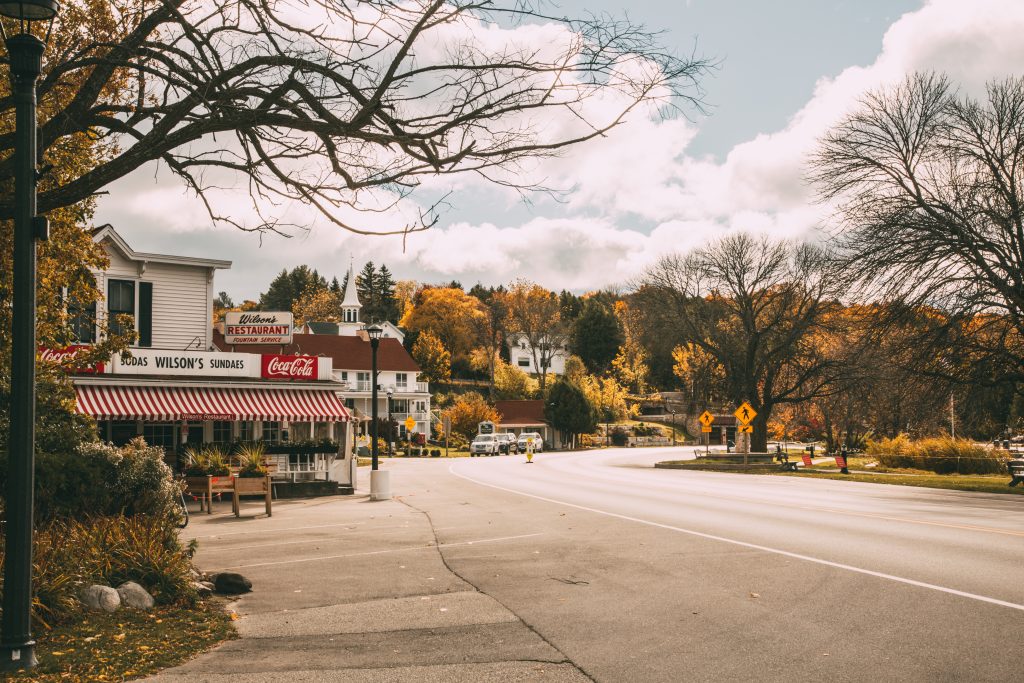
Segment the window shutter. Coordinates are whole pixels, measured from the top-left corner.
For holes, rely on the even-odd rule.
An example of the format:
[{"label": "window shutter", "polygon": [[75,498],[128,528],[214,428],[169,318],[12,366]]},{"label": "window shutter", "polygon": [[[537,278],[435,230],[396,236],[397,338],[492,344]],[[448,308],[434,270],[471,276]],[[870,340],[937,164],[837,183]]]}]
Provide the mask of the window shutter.
[{"label": "window shutter", "polygon": [[139,282],[139,309],[137,318],[138,330],[138,345],[141,347],[152,347],[152,310],[153,284],[149,282]]}]

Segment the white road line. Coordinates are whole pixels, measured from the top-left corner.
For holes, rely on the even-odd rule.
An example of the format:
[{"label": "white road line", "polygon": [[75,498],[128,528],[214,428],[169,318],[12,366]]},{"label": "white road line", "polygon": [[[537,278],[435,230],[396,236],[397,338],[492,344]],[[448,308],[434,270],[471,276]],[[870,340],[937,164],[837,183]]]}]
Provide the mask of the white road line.
[{"label": "white road line", "polygon": [[722,542],[836,568],[923,588],[929,589],[1017,610],[1024,611],[1024,604],[1014,603],[950,588],[831,561],[788,551],[665,524],[531,494],[479,481],[455,471],[453,464],[448,467],[450,473],[463,479],[479,485],[539,500],[625,520],[674,531],[706,539]]},{"label": "white road line", "polygon": [[215,569],[205,570],[209,572],[226,569],[236,569],[271,566],[346,558],[435,549],[462,546],[467,546],[533,537],[544,535],[544,532],[538,533],[492,538],[452,543],[409,547],[403,548],[325,556],[240,565],[231,565]]}]

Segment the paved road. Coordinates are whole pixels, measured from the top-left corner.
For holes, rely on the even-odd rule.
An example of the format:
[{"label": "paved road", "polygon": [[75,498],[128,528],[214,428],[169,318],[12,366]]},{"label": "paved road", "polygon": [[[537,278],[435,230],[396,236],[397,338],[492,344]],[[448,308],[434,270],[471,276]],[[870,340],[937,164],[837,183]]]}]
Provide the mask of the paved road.
[{"label": "paved road", "polygon": [[[522,456],[477,459],[396,461],[388,463],[400,500],[430,517],[444,562],[458,577],[506,607],[585,674],[598,681],[763,680],[1020,680],[1024,619],[1024,498],[809,479],[652,469],[651,463],[672,453],[647,449],[540,455],[528,466]],[[473,539],[499,539],[485,544],[472,544]]]}]

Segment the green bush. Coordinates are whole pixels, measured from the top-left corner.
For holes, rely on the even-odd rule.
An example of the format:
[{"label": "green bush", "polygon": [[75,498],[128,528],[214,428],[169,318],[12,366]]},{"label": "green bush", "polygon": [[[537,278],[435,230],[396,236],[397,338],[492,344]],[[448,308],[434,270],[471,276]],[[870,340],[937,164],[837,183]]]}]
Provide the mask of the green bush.
[{"label": "green bush", "polygon": [[[197,597],[192,585],[190,556],[179,540],[176,527],[167,519],[148,516],[118,516],[81,519],[56,519],[40,526],[35,533],[33,580],[35,591],[33,602],[33,622],[44,629],[67,620],[80,611],[77,596],[83,587],[96,583],[116,587],[126,581],[135,581],[150,591],[158,603],[192,603]],[[5,560],[4,537],[0,536],[0,568]],[[0,596],[4,587],[0,584]]]},{"label": "green bush", "polygon": [[[164,462],[162,448],[147,446],[140,437],[123,447],[97,442],[83,443],[71,454],[39,453],[36,458],[35,489],[35,504],[37,520],[45,521],[59,517],[75,517],[146,514],[176,519],[178,489],[170,469]],[[7,463],[5,453],[0,455],[0,496],[6,489]]]},{"label": "green bush", "polygon": [[1005,472],[1005,452],[987,448],[966,439],[957,439],[947,436],[911,441],[904,433],[892,439],[871,440],[867,442],[867,454],[876,456],[882,466],[890,468],[927,470],[940,474],[996,474]]},{"label": "green bush", "polygon": [[628,443],[628,432],[622,428],[614,428],[611,433],[611,441],[613,446],[626,446]]}]

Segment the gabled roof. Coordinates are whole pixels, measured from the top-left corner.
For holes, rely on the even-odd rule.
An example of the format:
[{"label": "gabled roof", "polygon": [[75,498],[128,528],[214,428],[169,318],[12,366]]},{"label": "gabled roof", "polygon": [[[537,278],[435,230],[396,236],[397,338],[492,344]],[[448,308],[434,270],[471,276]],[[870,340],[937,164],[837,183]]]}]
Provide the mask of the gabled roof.
[{"label": "gabled roof", "polygon": [[91,230],[93,241],[99,243],[108,239],[124,257],[131,261],[191,266],[224,269],[231,268],[232,261],[200,258],[174,255],[168,255],[138,252],[132,249],[123,238],[109,223]]},{"label": "gabled roof", "polygon": [[504,427],[514,427],[543,426],[547,424],[544,415],[544,400],[500,400],[495,402],[495,409],[501,416],[500,424]]},{"label": "gabled roof", "polygon": [[322,334],[337,335],[339,332],[339,326],[337,322],[321,322],[311,321],[306,323],[306,325],[313,334]]},{"label": "gabled roof", "polygon": [[[300,334],[293,334],[293,343],[282,346],[274,344],[242,345],[235,346],[235,351],[259,354],[313,355],[332,358],[334,370],[370,371],[372,364],[370,343],[357,336],[343,336],[324,334]],[[391,338],[381,338],[377,355],[379,371],[420,372],[420,368],[398,340]],[[213,342],[220,350],[231,350],[231,345],[226,344],[222,333],[215,329],[213,335]]]}]

